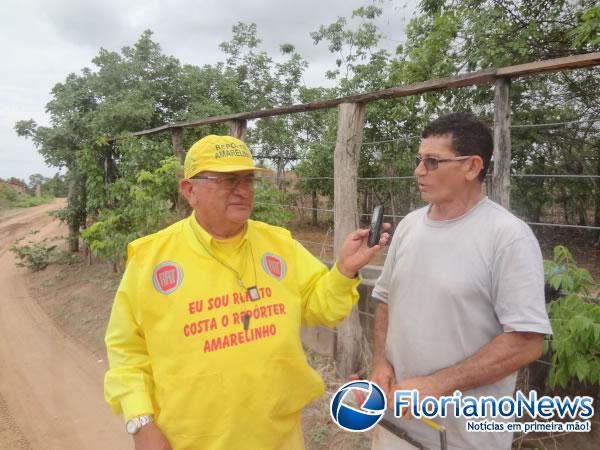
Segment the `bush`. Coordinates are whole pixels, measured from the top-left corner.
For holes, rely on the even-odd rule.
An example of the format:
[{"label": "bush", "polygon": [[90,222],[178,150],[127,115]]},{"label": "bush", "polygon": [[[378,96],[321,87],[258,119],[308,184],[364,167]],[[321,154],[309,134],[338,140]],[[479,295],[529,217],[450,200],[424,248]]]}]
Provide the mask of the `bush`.
[{"label": "bush", "polygon": [[546,282],[550,284],[555,290],[567,293],[586,295],[590,295],[590,290],[595,283],[589,271],[585,269],[577,267],[576,263],[571,253],[566,247],[559,245],[554,248],[553,259],[544,261],[544,270]]},{"label": "bush", "polygon": [[152,171],[143,170],[138,172],[134,183],[122,178],[111,185],[111,193],[118,201],[119,206],[111,209],[106,208],[100,211],[98,221],[80,233],[82,238],[95,254],[112,262],[116,268],[126,257],[126,247],[128,243],[142,236],[153,233],[176,221],[177,215],[175,210],[178,188],[177,173],[181,170],[181,166],[177,158],[171,156],[162,160],[159,167]]},{"label": "bush", "polygon": [[14,202],[18,201],[19,194],[13,189],[9,186],[4,183],[0,183],[0,208],[3,208],[12,206]]},{"label": "bush", "polygon": [[13,203],[13,206],[23,208],[31,207],[36,206],[47,203],[52,199],[46,196],[39,197],[23,196]]},{"label": "bush", "polygon": [[564,388],[568,385],[570,381],[576,378],[581,382],[600,384],[600,304],[596,298],[592,298],[590,294],[594,281],[589,271],[578,267],[568,249],[562,246],[557,246],[554,250],[553,260],[544,262],[546,281],[564,296],[547,304],[554,335],[545,344],[545,352],[551,351],[551,359],[553,366],[550,372],[549,383],[553,389],[557,384]]},{"label": "bush", "polygon": [[23,240],[19,238],[9,249],[18,257],[17,266],[22,267],[26,267],[33,271],[39,271],[44,269],[49,265],[53,258],[56,245],[47,246],[47,239],[37,243],[30,242],[24,245],[17,245]]},{"label": "bush", "polygon": [[576,378],[581,382],[600,384],[600,305],[592,300],[587,300],[575,294],[569,295],[553,302],[548,306],[554,334],[551,341],[553,367],[551,371],[549,380],[550,386],[554,387],[558,384],[564,389],[572,379]]},{"label": "bush", "polygon": [[[47,238],[37,243],[30,241],[27,244],[19,245],[23,238],[17,240],[9,249],[17,256],[18,260],[16,264],[20,267],[26,267],[33,271],[39,271],[44,269],[50,264],[72,265],[78,263],[80,260],[79,256],[66,251],[56,251],[57,244],[51,244],[51,242],[69,239],[66,237],[54,237],[52,238]],[[38,233],[38,230],[33,230],[29,234],[34,235]]]},{"label": "bush", "polygon": [[46,203],[52,199],[48,196],[34,197],[28,195],[20,194],[8,185],[4,183],[0,183],[0,208],[23,207],[31,207]]}]

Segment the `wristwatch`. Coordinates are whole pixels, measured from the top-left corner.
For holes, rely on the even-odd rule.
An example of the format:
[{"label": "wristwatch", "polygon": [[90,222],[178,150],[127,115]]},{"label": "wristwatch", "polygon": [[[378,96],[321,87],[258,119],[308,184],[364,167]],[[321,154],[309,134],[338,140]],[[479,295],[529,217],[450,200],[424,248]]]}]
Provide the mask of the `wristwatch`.
[{"label": "wristwatch", "polygon": [[133,435],[137,433],[142,427],[148,424],[153,422],[153,417],[150,415],[141,415],[131,419],[126,422],[126,429],[127,433]]}]

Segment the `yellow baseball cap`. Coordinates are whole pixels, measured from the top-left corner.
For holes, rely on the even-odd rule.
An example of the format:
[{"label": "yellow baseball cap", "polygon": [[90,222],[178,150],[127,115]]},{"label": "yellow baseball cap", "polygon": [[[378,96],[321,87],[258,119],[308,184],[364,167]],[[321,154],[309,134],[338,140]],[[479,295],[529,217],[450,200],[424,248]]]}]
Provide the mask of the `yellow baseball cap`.
[{"label": "yellow baseball cap", "polygon": [[231,136],[208,135],[194,143],[187,152],[184,164],[184,174],[185,178],[189,178],[203,171],[226,172],[233,172],[247,170],[265,171],[269,169],[263,169],[255,166],[249,148],[243,141]]}]

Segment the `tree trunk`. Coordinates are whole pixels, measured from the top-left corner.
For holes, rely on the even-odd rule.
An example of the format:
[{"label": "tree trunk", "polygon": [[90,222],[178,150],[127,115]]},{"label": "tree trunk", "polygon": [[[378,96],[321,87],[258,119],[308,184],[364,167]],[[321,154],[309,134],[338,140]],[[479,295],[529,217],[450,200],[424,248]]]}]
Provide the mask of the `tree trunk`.
[{"label": "tree trunk", "polygon": [[186,153],[183,147],[183,128],[173,128],[171,137],[173,154],[179,157],[180,162],[183,164],[185,159],[185,155]]},{"label": "tree trunk", "polygon": [[318,225],[318,210],[317,212],[318,204],[318,198],[317,191],[313,189],[312,192],[312,225],[315,227],[319,226]]},{"label": "tree trunk", "polygon": [[116,176],[116,170],[113,158],[113,144],[109,144],[106,151],[105,155],[104,166],[104,186],[106,198],[106,204],[109,209],[113,208],[115,205],[112,197],[109,192],[110,185],[115,182]]},{"label": "tree trunk", "polygon": [[[171,132],[172,150],[173,154],[179,158],[181,164],[184,164],[186,152],[183,146],[183,128],[173,128]],[[188,204],[186,199],[178,192],[174,207],[178,218],[182,218],[186,217],[191,213],[191,209]],[[179,176],[183,177],[185,175],[181,174]]]},{"label": "tree trunk", "polygon": [[67,202],[67,209],[68,213],[66,219],[69,231],[69,250],[72,252],[79,252],[79,231],[85,225],[86,213],[86,200],[87,196],[86,189],[86,176],[80,173],[77,168],[71,167],[69,170],[68,195]]},{"label": "tree trunk", "polygon": [[285,166],[286,162],[281,158],[278,158],[276,163],[277,167],[277,182],[276,180],[280,192],[284,192],[285,190]]},{"label": "tree trunk", "polygon": [[358,212],[359,214],[358,218],[359,226],[361,225],[363,217],[362,214],[369,214],[370,210],[369,205],[369,198],[368,200],[369,193],[365,191],[366,192],[362,192],[361,199],[362,199],[362,203],[361,207]]},{"label": "tree trunk", "polygon": [[68,229],[69,227],[69,251],[73,253],[77,253],[79,250],[79,228],[77,225],[73,224],[69,224]]},{"label": "tree trunk", "polygon": [[[397,217],[396,219],[396,215],[395,194],[398,192],[394,190],[394,180],[390,179],[388,181],[388,191],[390,202],[390,209],[389,214],[392,216],[389,221],[392,225],[392,229],[395,229]],[[385,172],[387,177],[394,177],[394,171],[390,168]]]}]

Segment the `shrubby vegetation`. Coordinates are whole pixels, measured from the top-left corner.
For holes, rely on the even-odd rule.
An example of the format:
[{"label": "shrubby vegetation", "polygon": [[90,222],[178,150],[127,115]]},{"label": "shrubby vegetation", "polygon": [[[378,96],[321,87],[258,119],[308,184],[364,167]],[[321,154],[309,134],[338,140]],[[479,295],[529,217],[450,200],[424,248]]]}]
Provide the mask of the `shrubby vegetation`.
[{"label": "shrubby vegetation", "polygon": [[[79,257],[68,252],[57,250],[57,246],[56,242],[65,238],[60,237],[49,238],[36,242],[30,238],[26,243],[21,244],[24,238],[18,239],[9,249],[18,258],[17,265],[20,267],[25,267],[33,271],[39,271],[44,269],[49,265],[53,263],[60,264],[73,264],[79,261]],[[29,234],[36,234],[36,231]]]},{"label": "shrubby vegetation", "polygon": [[[69,225],[71,250],[77,250],[80,234],[94,252],[118,264],[124,258],[126,242],[170,224],[188,211],[178,198],[176,176],[181,168],[171,149],[171,136],[161,133],[141,139],[130,138],[127,133],[185,120],[322,100],[486,69],[600,50],[599,9],[596,1],[422,0],[406,31],[406,38],[393,54],[382,46],[383,35],[375,24],[383,17],[382,1],[372,3],[310,33],[315,45],[326,45],[335,62],[325,76],[336,82],[334,88],[306,87],[302,80],[308,64],[289,42],[282,44],[278,55],[264,52],[255,24],[236,23],[230,40],[221,44],[224,60],[214,65],[190,66],[164,53],[146,30],[134,45],[114,52],[102,48],[89,66],[54,85],[47,108],[51,126],[39,126],[32,118],[15,124],[17,134],[31,139],[48,164],[66,169],[61,195],[68,195],[68,207],[58,214]],[[600,135],[597,121],[590,120],[600,117],[600,69],[596,68],[516,79],[511,88],[513,172],[520,174],[600,174]],[[254,217],[284,226],[291,221],[291,210],[268,204],[287,204],[297,195],[310,195],[315,207],[319,197],[332,198],[333,151],[337,126],[335,109],[260,119],[248,129],[247,138],[258,159],[273,168],[276,184],[259,187]],[[359,166],[359,177],[394,177],[412,174],[420,132],[429,119],[447,111],[471,111],[493,123],[493,88],[484,85],[372,103],[366,110],[364,142],[390,142],[394,145],[364,145]],[[556,366],[551,381],[562,384],[572,376],[598,382],[597,354],[590,353],[598,344],[599,323],[594,315],[597,307],[577,289],[587,277],[571,269],[564,250],[559,250],[552,267],[567,267],[549,275],[550,281],[568,295],[549,306],[557,332],[551,344]],[[548,178],[513,178],[513,209],[529,221],[540,221],[550,206],[557,206],[563,222],[600,226],[600,179],[572,179]],[[361,203],[383,203],[392,214],[403,215],[418,203],[418,193],[411,184],[388,179],[359,184]],[[224,124],[185,130],[183,147],[210,133],[228,133]],[[300,178],[295,192],[282,189],[284,172],[293,169]],[[569,121],[568,126],[518,128],[519,124],[534,124]],[[569,333],[576,333],[582,339],[574,345]]]},{"label": "shrubby vegetation", "polygon": [[[23,180],[13,177],[7,180],[0,179],[0,209],[26,207],[36,206],[41,204],[46,203],[55,197],[66,197],[66,185],[64,181],[64,177],[57,173],[53,178],[47,178],[39,174],[34,174],[29,177],[29,185]],[[37,197],[38,191],[41,195]]]},{"label": "shrubby vegetation", "polygon": [[574,379],[593,384],[600,384],[600,298],[591,294],[595,284],[589,271],[578,267],[569,250],[563,246],[556,246],[553,259],[545,262],[545,275],[547,282],[558,292],[559,297],[549,303],[548,310],[552,323],[553,335],[546,343],[545,349],[550,352],[553,365],[549,380],[551,388],[559,385],[564,388]]},{"label": "shrubby vegetation", "polygon": [[[130,192],[142,171],[155,172],[169,152],[170,136],[157,134],[143,141],[148,150],[137,156],[129,155],[131,143],[120,138],[128,132],[194,118],[308,102],[444,77],[465,72],[599,50],[598,7],[593,0],[560,1],[423,0],[407,27],[405,42],[392,54],[381,45],[384,37],[376,25],[383,13],[382,2],[372,3],[310,33],[315,45],[326,45],[334,57],[334,66],[325,75],[337,83],[333,88],[306,87],[301,78],[309,65],[290,43],[281,44],[279,56],[263,51],[255,24],[238,23],[232,27],[232,39],[219,45],[225,60],[213,65],[191,66],[163,53],[147,30],[134,45],[118,52],[101,49],[89,67],[55,85],[47,107],[52,126],[41,127],[32,119],[16,123],[18,134],[31,138],[49,164],[67,168],[68,206],[61,216],[69,223],[73,251],[88,216],[126,226],[132,213],[112,186],[117,181],[121,192]],[[585,120],[600,116],[598,68],[518,79],[512,86],[513,124],[574,121],[568,128],[513,128],[513,171],[525,174],[597,173],[600,169],[600,140],[597,126]],[[361,177],[410,175],[421,128],[434,116],[450,110],[470,110],[492,122],[493,89],[486,85],[373,103],[367,107],[364,142],[395,141],[394,145],[364,146],[359,168]],[[331,177],[332,153],[337,124],[334,110],[265,118],[254,123],[246,136],[260,159],[272,165],[279,185],[286,170],[295,170],[301,177]],[[514,178],[513,208],[530,221],[540,221],[545,209],[557,205],[568,223],[600,225],[600,179]],[[383,203],[395,214],[404,214],[418,204],[418,194],[411,184],[392,180],[359,184],[362,203]],[[324,179],[298,183],[298,187],[315,201],[320,196],[331,197],[332,181]],[[216,125],[184,133],[184,148],[206,133],[227,133],[226,125]]]}]

